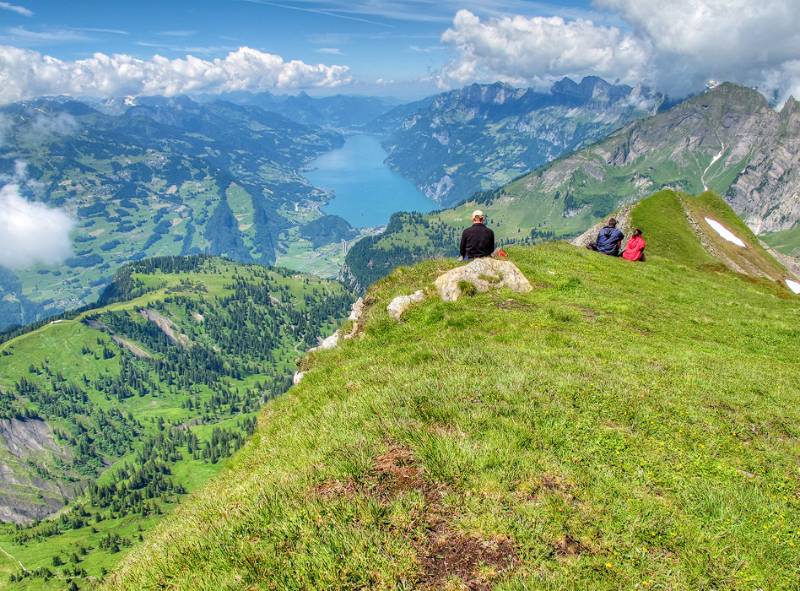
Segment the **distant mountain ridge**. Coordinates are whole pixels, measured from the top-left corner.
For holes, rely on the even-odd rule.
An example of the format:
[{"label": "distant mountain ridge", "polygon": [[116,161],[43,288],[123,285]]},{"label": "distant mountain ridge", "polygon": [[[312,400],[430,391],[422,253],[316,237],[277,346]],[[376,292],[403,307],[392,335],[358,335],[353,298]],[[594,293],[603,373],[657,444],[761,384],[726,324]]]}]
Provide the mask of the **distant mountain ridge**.
[{"label": "distant mountain ridge", "polygon": [[579,84],[568,78],[555,83],[549,93],[527,88],[516,88],[506,84],[474,84],[410,104],[397,107],[373,121],[371,128],[389,133],[384,145],[389,153],[387,164],[414,181],[425,194],[444,205],[451,205],[477,191],[493,189],[561,155],[598,140],[630,121],[655,113],[664,100],[663,96],[646,88],[611,84],[597,77],[586,77]]},{"label": "distant mountain ridge", "polygon": [[399,104],[399,101],[389,98],[343,94],[323,97],[313,97],[304,92],[293,95],[276,95],[269,92],[257,93],[227,93],[211,97],[200,97],[206,100],[218,101],[223,100],[243,105],[252,105],[284,116],[294,121],[308,125],[344,130],[361,128]]}]

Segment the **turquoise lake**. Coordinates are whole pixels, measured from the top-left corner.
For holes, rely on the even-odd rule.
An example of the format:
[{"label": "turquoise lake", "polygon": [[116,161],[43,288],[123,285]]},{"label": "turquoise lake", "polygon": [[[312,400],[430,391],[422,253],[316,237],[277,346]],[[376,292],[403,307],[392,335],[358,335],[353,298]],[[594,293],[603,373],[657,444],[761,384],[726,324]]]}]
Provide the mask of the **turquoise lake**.
[{"label": "turquoise lake", "polygon": [[437,204],[425,196],[409,181],[387,167],[384,163],[387,154],[380,144],[379,137],[367,135],[348,136],[342,147],[327,153],[312,161],[310,165],[311,169],[304,174],[313,185],[333,192],[334,198],[322,208],[325,213],[339,215],[355,227],[372,227],[386,224],[392,213],[399,211],[410,211],[427,212],[439,208]]}]

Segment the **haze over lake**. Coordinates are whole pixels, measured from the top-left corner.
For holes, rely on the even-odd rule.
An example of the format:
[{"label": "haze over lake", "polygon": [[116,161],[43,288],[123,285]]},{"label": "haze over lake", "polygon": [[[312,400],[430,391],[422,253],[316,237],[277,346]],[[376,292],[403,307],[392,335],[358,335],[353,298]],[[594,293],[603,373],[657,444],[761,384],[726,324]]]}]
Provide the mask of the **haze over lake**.
[{"label": "haze over lake", "polygon": [[380,144],[379,137],[367,135],[348,136],[342,147],[322,155],[311,163],[312,169],[304,174],[315,186],[334,192],[334,197],[323,209],[325,213],[339,215],[356,227],[372,227],[386,224],[392,213],[399,211],[410,211],[427,212],[435,209],[439,206],[423,194],[409,181],[383,164],[387,154]]}]

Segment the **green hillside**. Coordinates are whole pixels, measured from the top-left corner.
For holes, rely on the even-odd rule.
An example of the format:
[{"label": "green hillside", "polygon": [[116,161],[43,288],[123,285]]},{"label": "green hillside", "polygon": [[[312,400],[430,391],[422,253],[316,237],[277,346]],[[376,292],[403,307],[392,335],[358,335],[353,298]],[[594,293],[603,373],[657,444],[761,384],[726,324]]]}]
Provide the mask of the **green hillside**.
[{"label": "green hillside", "polygon": [[62,589],[74,582],[82,587],[108,570],[186,496],[218,472],[256,427],[256,415],[263,403],[289,388],[298,357],[331,331],[348,310],[352,297],[338,284],[276,268],[239,264],[223,259],[202,256],[149,259],[124,267],[105,291],[100,306],[47,323],[0,344],[0,471],[0,518],[18,524],[0,526],[0,589]]},{"label": "green hillside", "polygon": [[767,244],[781,253],[791,256],[800,257],[800,225],[790,229],[766,234],[761,237]]},{"label": "green hillside", "polygon": [[[758,239],[722,198],[710,191],[695,197],[665,189],[640,202],[631,212],[631,226],[643,229],[646,233],[649,249],[671,259],[698,267],[724,267],[749,276],[774,281],[784,287],[784,280],[791,277],[788,271],[765,250]],[[746,248],[742,248],[724,239],[707,223],[708,218],[720,223],[746,244]]]},{"label": "green hillside", "polygon": [[[630,263],[557,242],[509,249],[510,257],[535,287],[528,295],[496,290],[445,304],[433,295],[432,280],[458,263],[437,259],[397,270],[369,290],[362,336],[308,357],[304,381],[265,407],[256,434],[209,485],[195,493],[126,558],[105,582],[104,589],[442,589],[797,589],[800,559],[800,482],[798,478],[800,407],[798,300],[772,282],[738,275],[706,259],[682,213],[671,226],[649,223],[674,204],[667,193],[633,210],[634,219],[648,224],[648,263]],[[396,322],[384,311],[392,297],[425,288],[429,296]]]}]

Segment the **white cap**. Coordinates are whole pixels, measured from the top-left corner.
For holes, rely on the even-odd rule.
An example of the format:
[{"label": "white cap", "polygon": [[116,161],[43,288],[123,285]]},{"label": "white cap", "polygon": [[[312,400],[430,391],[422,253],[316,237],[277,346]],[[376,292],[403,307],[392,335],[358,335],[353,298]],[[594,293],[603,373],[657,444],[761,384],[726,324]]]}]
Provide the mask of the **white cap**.
[{"label": "white cap", "polygon": [[472,214],[472,219],[476,218],[476,217],[480,218],[484,218],[484,214],[482,210],[474,210]]}]

